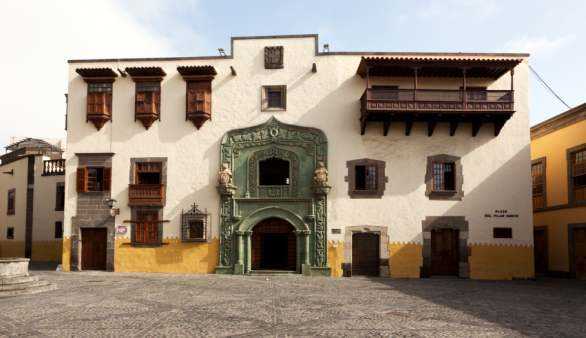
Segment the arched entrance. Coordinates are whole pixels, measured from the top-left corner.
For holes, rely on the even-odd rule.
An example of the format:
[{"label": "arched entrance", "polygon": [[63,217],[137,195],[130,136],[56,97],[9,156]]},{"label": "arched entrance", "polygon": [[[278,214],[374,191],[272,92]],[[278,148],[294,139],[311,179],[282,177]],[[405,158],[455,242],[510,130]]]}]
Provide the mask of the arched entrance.
[{"label": "arched entrance", "polygon": [[251,243],[252,241],[252,250],[251,254],[252,262],[252,270],[287,270],[296,271],[296,259],[297,255],[296,251],[297,245],[293,226],[285,220],[278,218],[268,218],[256,224],[252,230]]}]

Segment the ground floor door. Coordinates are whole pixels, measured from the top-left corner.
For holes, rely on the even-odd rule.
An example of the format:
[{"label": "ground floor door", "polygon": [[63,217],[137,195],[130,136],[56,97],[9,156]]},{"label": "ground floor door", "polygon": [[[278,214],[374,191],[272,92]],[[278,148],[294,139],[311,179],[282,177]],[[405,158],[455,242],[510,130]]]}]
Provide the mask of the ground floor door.
[{"label": "ground floor door", "polygon": [[586,228],[574,228],[573,231],[573,240],[575,272],[578,279],[586,279]]},{"label": "ground floor door", "polygon": [[354,233],[352,236],[352,275],[379,276],[380,256],[380,236],[376,233]]},{"label": "ground floor door", "polygon": [[106,270],[107,240],[107,228],[81,228],[82,246],[82,270]]},{"label": "ground floor door", "polygon": [[535,273],[541,275],[547,274],[548,269],[548,255],[547,234],[546,229],[534,229],[534,247]]},{"label": "ground floor door", "polygon": [[435,229],[431,231],[431,275],[446,275],[459,276],[459,251],[458,247],[459,231],[454,229]]},{"label": "ground floor door", "polygon": [[271,218],[260,222],[254,226],[251,239],[252,249],[252,270],[296,270],[296,260],[297,256],[296,249],[296,238],[293,226],[286,221],[278,218]]}]

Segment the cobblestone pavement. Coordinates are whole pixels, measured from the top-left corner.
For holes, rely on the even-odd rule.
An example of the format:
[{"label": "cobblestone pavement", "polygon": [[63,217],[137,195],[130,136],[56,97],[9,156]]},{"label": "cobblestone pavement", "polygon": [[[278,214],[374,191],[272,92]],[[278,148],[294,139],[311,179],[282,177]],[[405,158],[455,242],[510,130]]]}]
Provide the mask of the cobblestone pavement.
[{"label": "cobblestone pavement", "polygon": [[40,294],[0,299],[0,336],[167,336],[363,336],[586,336],[586,282],[547,279],[539,281],[490,282],[450,279],[398,280],[375,278],[310,278],[299,276],[225,276],[211,275],[195,276],[160,274],[137,274],[94,272],[71,273],[35,272],[44,279],[58,284],[58,290]]}]

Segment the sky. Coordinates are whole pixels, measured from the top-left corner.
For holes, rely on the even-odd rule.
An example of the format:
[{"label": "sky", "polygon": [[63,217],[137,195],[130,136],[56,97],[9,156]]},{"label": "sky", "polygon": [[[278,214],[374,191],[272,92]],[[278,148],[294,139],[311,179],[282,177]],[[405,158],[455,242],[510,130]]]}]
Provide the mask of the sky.
[{"label": "sky", "polygon": [[[281,1],[187,0],[183,1],[135,0],[20,0],[1,2],[0,7],[0,33],[2,48],[0,55],[3,77],[0,86],[0,145],[4,147],[12,136],[63,138],[68,59],[218,55],[217,48],[229,49],[232,36],[318,33],[321,44],[328,43],[331,51],[531,52],[530,64],[571,107],[586,102],[586,70],[583,59],[586,54],[586,1],[580,0],[383,0]],[[542,86],[535,76],[530,76],[530,120],[532,125],[565,111],[566,107]]]}]

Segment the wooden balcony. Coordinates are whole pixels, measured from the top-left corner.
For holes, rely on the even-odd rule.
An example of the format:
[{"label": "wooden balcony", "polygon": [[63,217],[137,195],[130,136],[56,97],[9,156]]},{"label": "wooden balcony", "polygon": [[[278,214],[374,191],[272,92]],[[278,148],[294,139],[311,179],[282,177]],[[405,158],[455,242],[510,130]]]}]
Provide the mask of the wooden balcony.
[{"label": "wooden balcony", "polygon": [[165,185],[161,184],[129,184],[129,206],[164,206],[165,200]]},{"label": "wooden balcony", "polygon": [[43,171],[42,175],[45,176],[57,176],[64,175],[65,173],[65,159],[58,159],[54,160],[47,160],[43,162]]},{"label": "wooden balcony", "polygon": [[406,135],[410,134],[412,123],[417,122],[428,122],[428,136],[432,135],[436,124],[440,122],[450,123],[450,135],[453,136],[459,123],[473,123],[473,136],[475,136],[483,123],[493,123],[495,127],[495,135],[499,134],[501,128],[514,112],[514,92],[510,90],[472,90],[468,91],[443,89],[377,89],[367,88],[361,98],[361,134],[365,132],[366,123],[370,121],[383,122],[383,132],[386,136],[391,122],[406,122]]}]

